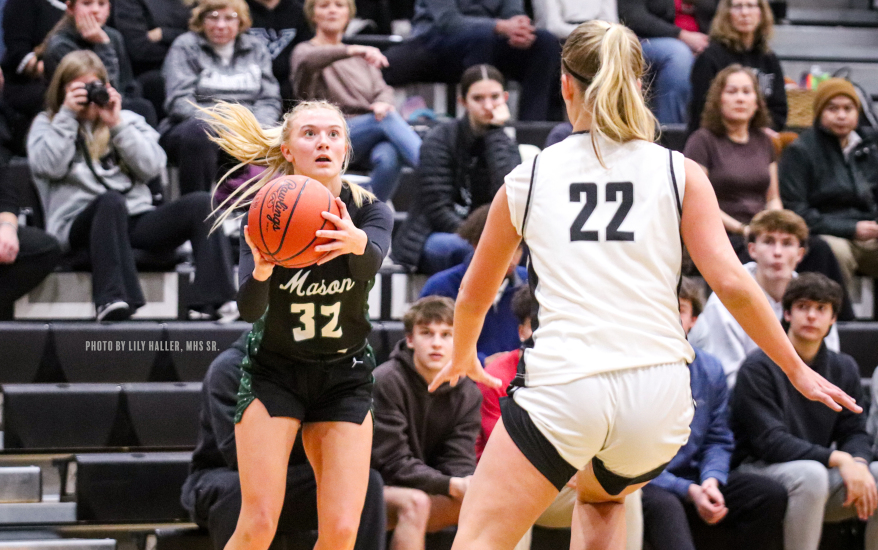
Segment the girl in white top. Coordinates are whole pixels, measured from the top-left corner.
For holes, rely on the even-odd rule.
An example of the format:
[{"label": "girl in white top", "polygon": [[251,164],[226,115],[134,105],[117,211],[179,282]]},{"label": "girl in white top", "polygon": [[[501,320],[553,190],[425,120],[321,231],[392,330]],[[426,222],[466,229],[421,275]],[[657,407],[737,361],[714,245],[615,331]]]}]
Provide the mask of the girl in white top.
[{"label": "girl in white top", "polygon": [[513,394],[502,401],[503,416],[492,434],[464,499],[454,549],[512,548],[567,482],[576,485],[578,499],[574,511],[571,548],[624,549],[624,497],[658,475],[687,439],[692,409],[687,363],[694,357],[679,323],[677,294],[683,241],[704,278],[744,328],[807,397],[840,411],[840,405],[860,411],[852,399],[806,366],[796,354],[757,284],[744,270],[729,244],[710,182],[698,165],[653,143],[655,121],[643,102],[641,87],[644,63],[638,39],[624,26],[593,21],[578,26],[566,41],[562,57],[562,92],[575,135],[541,153],[534,162],[515,168],[495,197],[485,231],[461,287],[456,307],[453,361],[436,377],[430,389],[466,376],[495,387],[500,381],[486,374],[476,358],[476,339],[512,255],[524,237],[531,251],[530,273],[538,308],[534,313],[533,347],[523,354]]}]

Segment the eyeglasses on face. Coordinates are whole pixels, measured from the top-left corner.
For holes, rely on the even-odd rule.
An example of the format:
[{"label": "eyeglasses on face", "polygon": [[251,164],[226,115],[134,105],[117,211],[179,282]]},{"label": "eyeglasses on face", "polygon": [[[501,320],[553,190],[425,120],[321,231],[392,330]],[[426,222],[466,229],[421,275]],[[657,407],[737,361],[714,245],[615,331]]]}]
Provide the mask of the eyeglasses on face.
[{"label": "eyeglasses on face", "polygon": [[239,17],[237,13],[233,12],[228,14],[222,14],[218,11],[208,12],[204,17],[205,22],[217,23],[221,20],[227,23],[231,23],[237,21]]}]

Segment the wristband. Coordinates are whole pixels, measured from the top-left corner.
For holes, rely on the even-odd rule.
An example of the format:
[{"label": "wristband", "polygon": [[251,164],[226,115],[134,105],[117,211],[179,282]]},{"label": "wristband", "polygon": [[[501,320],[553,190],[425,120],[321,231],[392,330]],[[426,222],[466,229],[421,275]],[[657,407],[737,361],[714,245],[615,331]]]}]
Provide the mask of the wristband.
[{"label": "wristband", "polygon": [[854,461],[868,466],[869,465],[868,461],[865,460],[867,459],[860,457],[854,457]]},{"label": "wristband", "polygon": [[0,226],[7,225],[15,227],[17,232],[18,225],[19,224],[8,221],[0,221]]}]

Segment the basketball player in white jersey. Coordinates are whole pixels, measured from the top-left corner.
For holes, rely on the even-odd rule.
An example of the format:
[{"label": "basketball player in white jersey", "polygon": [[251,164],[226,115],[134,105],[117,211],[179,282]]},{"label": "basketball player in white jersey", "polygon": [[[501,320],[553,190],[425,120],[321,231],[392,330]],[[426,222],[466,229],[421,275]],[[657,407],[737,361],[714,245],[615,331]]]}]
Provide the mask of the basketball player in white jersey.
[{"label": "basketball player in white jersey", "polygon": [[736,258],[724,230],[715,196],[705,173],[693,162],[654,143],[654,119],[645,106],[640,85],[644,64],[638,39],[623,26],[596,21],[581,24],[567,39],[562,56],[562,92],[575,133],[511,172],[492,203],[488,223],[461,288],[456,308],[452,362],[435,379],[430,389],[466,376],[496,387],[499,381],[485,373],[476,359],[476,341],[509,261],[522,238],[530,248],[530,280],[538,305],[533,315],[533,346],[524,352],[509,396],[501,401],[502,417],[491,436],[465,498],[454,550],[511,549],[567,482],[575,483],[578,498],[574,510],[571,549],[624,549],[624,497],[658,475],[687,440],[693,409],[687,364],[694,358],[679,321],[677,290],[684,242],[699,270],[743,328],[782,369],[801,393],[834,409],[861,410],[851,398],[807,367],[798,357],[761,291]]}]

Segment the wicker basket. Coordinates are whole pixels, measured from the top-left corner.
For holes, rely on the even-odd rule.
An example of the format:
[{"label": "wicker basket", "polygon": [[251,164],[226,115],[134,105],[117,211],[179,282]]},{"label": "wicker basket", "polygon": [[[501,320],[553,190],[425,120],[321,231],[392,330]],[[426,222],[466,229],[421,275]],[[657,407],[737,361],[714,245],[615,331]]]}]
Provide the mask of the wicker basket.
[{"label": "wicker basket", "polygon": [[814,118],[813,105],[816,94],[816,90],[795,89],[787,89],[786,93],[788,105],[787,127],[793,127],[804,128],[812,126]]}]

